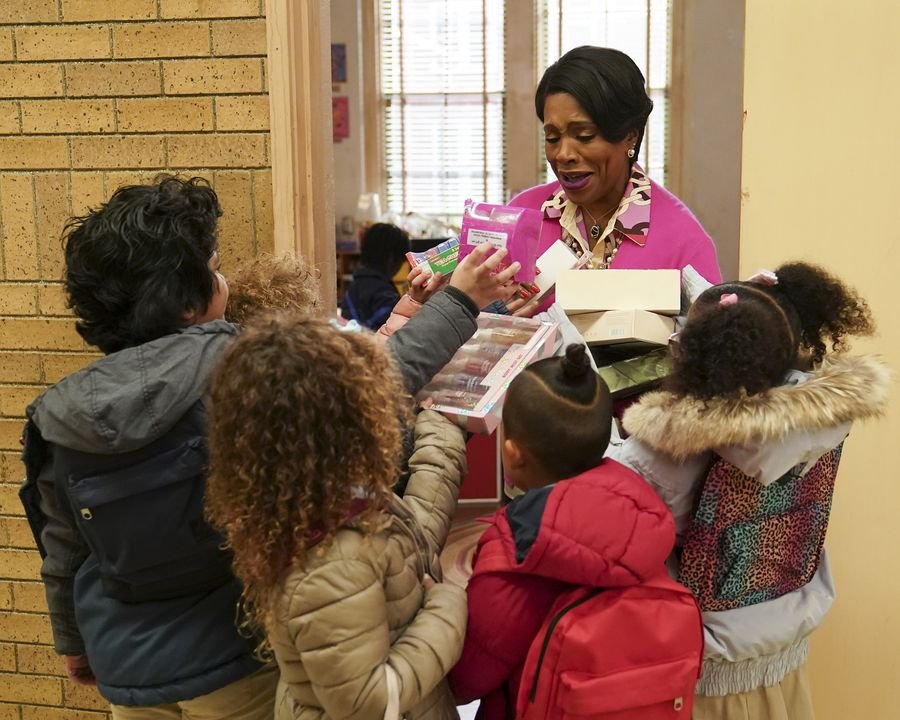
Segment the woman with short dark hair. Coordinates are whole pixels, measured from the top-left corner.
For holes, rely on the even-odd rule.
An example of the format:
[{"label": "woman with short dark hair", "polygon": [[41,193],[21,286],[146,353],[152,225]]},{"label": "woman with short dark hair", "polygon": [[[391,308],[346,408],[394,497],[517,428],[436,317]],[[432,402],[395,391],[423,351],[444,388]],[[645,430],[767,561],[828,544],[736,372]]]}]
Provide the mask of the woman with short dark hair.
[{"label": "woman with short dark hair", "polygon": [[[664,188],[651,180],[636,162],[653,102],[646,93],[644,76],[633,61],[622,52],[608,48],[584,46],[569,51],[545,71],[535,94],[535,110],[543,124],[546,156],[557,180],[519,193],[509,204],[538,209],[544,214],[539,250],[541,254],[556,241],[562,239],[589,268],[642,269],[682,268],[689,265],[713,284],[721,280],[714,243],[688,208]],[[545,309],[553,301],[553,295],[532,310]],[[514,311],[526,300],[510,306]]]}]

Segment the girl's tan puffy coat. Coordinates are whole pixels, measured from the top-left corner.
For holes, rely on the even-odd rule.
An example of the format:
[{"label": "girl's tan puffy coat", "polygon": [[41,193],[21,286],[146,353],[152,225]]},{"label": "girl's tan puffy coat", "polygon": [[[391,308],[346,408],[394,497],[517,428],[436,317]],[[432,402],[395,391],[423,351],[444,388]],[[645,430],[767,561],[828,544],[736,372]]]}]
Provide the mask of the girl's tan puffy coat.
[{"label": "girl's tan puffy coat", "polygon": [[398,673],[400,682],[400,711],[404,717],[437,719],[458,717],[444,678],[459,657],[465,632],[466,602],[464,590],[440,583],[425,592],[421,577],[445,543],[465,466],[465,444],[461,430],[433,411],[424,411],[417,417],[415,449],[410,460],[411,477],[403,500],[397,499],[394,517],[406,515],[406,522],[394,518],[388,528],[367,539],[350,523],[339,531],[334,542],[321,556],[314,553],[304,568],[292,571],[284,582],[282,595],[276,603],[269,638],[282,673],[276,712],[277,720],[337,719],[382,720],[387,702],[386,663]]}]

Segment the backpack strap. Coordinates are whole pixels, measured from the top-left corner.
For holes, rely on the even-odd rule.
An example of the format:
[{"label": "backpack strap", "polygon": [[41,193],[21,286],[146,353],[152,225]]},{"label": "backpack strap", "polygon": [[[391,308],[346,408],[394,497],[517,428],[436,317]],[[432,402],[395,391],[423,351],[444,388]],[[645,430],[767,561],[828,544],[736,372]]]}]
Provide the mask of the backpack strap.
[{"label": "backpack strap", "polygon": [[346,302],[351,315],[351,319],[361,323],[360,317],[352,298],[353,291],[353,287],[351,286],[346,293],[344,298]]},{"label": "backpack strap", "polygon": [[22,458],[26,471],[25,480],[19,491],[19,497],[24,509],[27,520],[41,558],[46,558],[47,552],[42,542],[42,532],[47,523],[47,519],[40,507],[40,491],[38,485],[38,477],[44,464],[50,459],[50,452],[48,444],[33,421],[29,419],[25,425],[22,438],[23,449]]},{"label": "backpack strap", "polygon": [[385,665],[387,701],[384,716],[384,720],[400,720],[401,716],[399,711],[400,705],[400,697],[401,691],[399,673],[386,661]]},{"label": "backpack strap", "polygon": [[365,322],[366,326],[373,330],[377,330],[386,320],[390,315],[393,308],[392,306],[383,306],[376,310]]}]

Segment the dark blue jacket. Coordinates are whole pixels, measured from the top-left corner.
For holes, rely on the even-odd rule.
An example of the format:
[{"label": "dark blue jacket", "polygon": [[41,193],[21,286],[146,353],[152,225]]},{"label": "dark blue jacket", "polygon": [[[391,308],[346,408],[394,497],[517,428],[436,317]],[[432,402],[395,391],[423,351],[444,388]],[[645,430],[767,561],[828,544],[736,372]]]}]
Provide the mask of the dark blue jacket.
[{"label": "dark blue jacket", "polygon": [[400,295],[390,278],[381,272],[367,267],[361,267],[354,272],[353,279],[342,300],[341,309],[343,317],[356,320],[361,324],[376,331],[388,318],[393,308],[400,299]]},{"label": "dark blue jacket", "polygon": [[[252,653],[257,639],[245,639],[235,629],[240,586],[227,569],[230,560],[218,548],[220,540],[201,518],[206,459],[206,422],[203,401],[209,376],[221,355],[237,335],[238,327],[216,320],[108,356],[50,386],[28,409],[24,456],[27,478],[21,496],[43,558],[42,570],[56,650],[61,654],[87,654],[103,696],[116,705],[146,706],[181,701],[218,689],[260,668]],[[389,338],[387,345],[397,362],[408,393],[415,395],[475,331],[478,310],[467,296],[451,287],[433,296],[413,319]]]},{"label": "dark blue jacket", "polygon": [[57,653],[87,655],[102,695],[114,704],[144,706],[176,702],[212,692],[260,668],[253,654],[256,641],[239,635],[235,621],[241,587],[230,571],[230,557],[219,548],[223,539],[203,521],[203,498],[207,462],[206,425],[203,398],[211,369],[236,334],[236,327],[221,321],[199,326],[106,357],[46,390],[29,408],[24,458],[27,476],[23,499],[44,556],[42,568]]}]

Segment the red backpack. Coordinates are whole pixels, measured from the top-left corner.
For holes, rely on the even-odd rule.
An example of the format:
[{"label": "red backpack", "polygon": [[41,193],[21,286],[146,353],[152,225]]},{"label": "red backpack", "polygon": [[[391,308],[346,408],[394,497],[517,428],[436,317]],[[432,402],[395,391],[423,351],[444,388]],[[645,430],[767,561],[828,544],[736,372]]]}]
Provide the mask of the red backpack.
[{"label": "red backpack", "polygon": [[531,646],[524,668],[518,695],[516,717],[520,720],[570,719],[623,720],[690,720],[695,686],[700,673],[704,644],[701,614],[693,597],[686,588],[665,576],[628,588],[579,588],[563,595],[556,602]]}]

